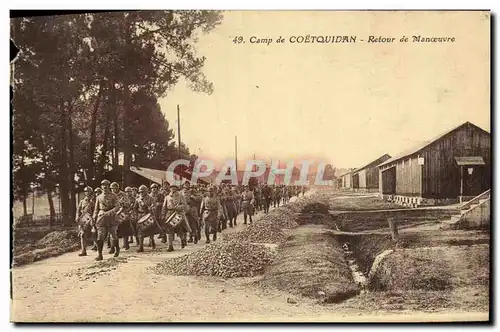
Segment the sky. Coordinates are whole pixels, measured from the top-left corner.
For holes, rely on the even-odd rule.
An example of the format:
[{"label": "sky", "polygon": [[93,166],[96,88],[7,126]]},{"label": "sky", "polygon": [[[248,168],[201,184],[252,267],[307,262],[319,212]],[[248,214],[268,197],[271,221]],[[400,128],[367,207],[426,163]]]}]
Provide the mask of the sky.
[{"label": "sky", "polygon": [[[207,57],[203,71],[216,88],[212,95],[192,92],[183,80],[159,101],[162,109],[177,134],[177,104],[181,111],[181,137],[193,153],[218,160],[234,157],[234,137],[238,136],[238,160],[252,158],[270,160],[309,159],[331,163],[337,167],[360,167],[386,153],[393,155],[468,121],[490,132],[490,27],[489,14],[482,12],[391,12],[267,11],[227,11],[222,24],[206,35],[201,35],[196,46],[198,55]],[[307,34],[321,36],[356,36],[357,43],[291,44],[288,38]],[[411,43],[412,35],[444,37],[455,37],[455,43]],[[369,36],[395,37],[397,42],[403,35],[411,38],[409,43],[366,43]],[[257,44],[249,42],[251,36],[276,39],[282,35],[287,43]],[[242,36],[246,43],[236,44],[231,41],[237,36]]]}]

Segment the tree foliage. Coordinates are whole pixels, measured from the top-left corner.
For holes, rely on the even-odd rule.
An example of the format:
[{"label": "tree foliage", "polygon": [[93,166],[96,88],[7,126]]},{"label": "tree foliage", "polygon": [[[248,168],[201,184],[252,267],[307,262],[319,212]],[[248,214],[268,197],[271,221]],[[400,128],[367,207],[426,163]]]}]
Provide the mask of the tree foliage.
[{"label": "tree foliage", "polygon": [[[181,78],[185,79],[193,90],[204,93],[212,93],[214,87],[201,72],[206,58],[197,55],[195,46],[200,34],[208,33],[222,21],[222,13],[217,11],[135,11],[20,18],[11,20],[11,37],[21,52],[12,66],[13,106],[13,165],[14,193],[16,198],[25,199],[31,188],[35,186],[46,191],[51,203],[51,194],[57,187],[61,199],[63,215],[69,220],[74,216],[75,192],[79,184],[97,185],[108,170],[118,170],[122,159],[126,170],[132,165],[164,169],[177,155],[177,148],[172,130],[158,102]],[[181,153],[189,155],[189,149],[181,143]],[[125,171],[125,186],[129,180]]]}]

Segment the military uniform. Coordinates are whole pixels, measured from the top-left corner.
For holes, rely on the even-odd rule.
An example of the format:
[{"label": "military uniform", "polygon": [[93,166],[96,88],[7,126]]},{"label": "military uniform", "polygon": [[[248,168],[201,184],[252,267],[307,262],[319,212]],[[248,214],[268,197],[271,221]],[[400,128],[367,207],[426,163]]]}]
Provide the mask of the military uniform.
[{"label": "military uniform", "polygon": [[[133,206],[133,210],[136,216],[138,221],[146,215],[152,213],[153,208],[155,203],[152,197],[147,194],[147,189],[144,185],[139,188],[140,195],[135,201]],[[139,247],[136,252],[144,252],[144,237],[149,236],[151,248],[155,249],[156,247],[154,240],[154,234],[159,230],[155,228],[148,232],[148,230],[141,230],[137,224],[136,227],[137,240]],[[141,191],[145,193],[144,195],[141,195]]]},{"label": "military uniform", "polygon": [[133,194],[132,189],[128,187],[125,193],[121,198],[119,202],[122,212],[126,217],[121,223],[118,227],[118,237],[123,239],[123,248],[127,250],[130,248],[129,243],[129,238],[135,234],[135,228],[133,224],[136,220],[135,215],[133,208],[135,201]]},{"label": "military uniform", "polygon": [[198,211],[200,207],[201,202],[197,199],[196,194],[194,189],[190,188],[190,185],[185,185],[181,192],[185,199],[188,207],[188,210],[186,214],[187,219],[191,228],[190,237],[188,241],[189,243],[194,242],[195,244],[201,239],[200,230],[199,224],[200,224]]},{"label": "military uniform", "polygon": [[[152,184],[150,188],[151,188],[151,192],[150,195],[154,203],[153,206],[153,214],[155,219],[159,224],[160,220],[161,211],[165,196],[158,188],[158,184]],[[158,238],[162,240],[162,244],[166,242],[166,235],[162,231]]]},{"label": "military uniform", "polygon": [[[115,194],[118,197],[119,205],[125,195],[125,193],[124,192],[120,190],[119,184],[116,182],[112,182],[110,186],[111,192]],[[106,239],[107,241],[107,246],[110,250],[109,251],[110,254],[113,254],[115,250],[114,247],[111,242],[111,238],[109,232],[108,235]]]},{"label": "military uniform", "polygon": [[235,202],[235,196],[234,191],[227,189],[225,195],[225,202],[224,202],[228,219],[229,221],[229,227],[233,228],[233,224],[236,225],[236,218],[237,216]]},{"label": "military uniform", "polygon": [[[93,219],[97,233],[98,256],[95,260],[103,260],[102,253],[104,242],[109,233],[113,241],[113,245],[115,249],[115,257],[117,257],[119,253],[119,249],[117,234],[117,228],[118,226],[115,214],[119,208],[118,198],[115,194],[108,190],[103,190],[103,193],[96,198],[96,200]],[[107,183],[102,185],[107,187]]]},{"label": "military uniform", "polygon": [[254,205],[253,207],[254,201],[254,196],[252,191],[248,189],[242,193],[241,199],[241,203],[244,215],[244,224],[247,224],[247,215],[249,218],[250,223],[252,223],[252,218],[254,211]]},{"label": "military uniform", "polygon": [[[93,210],[95,206],[95,200],[93,196],[92,188],[88,187],[84,189],[87,195],[79,203],[76,212],[76,222],[78,223],[79,233],[81,243],[81,247],[82,251],[78,256],[86,256],[87,254],[86,250],[87,242],[91,235]],[[85,215],[89,218],[88,222],[84,222],[83,220],[79,220]]]},{"label": "military uniform", "polygon": [[203,198],[200,209],[200,214],[202,215],[202,219],[205,226],[206,243],[210,243],[209,235],[213,233],[213,241],[216,241],[218,228],[219,217],[221,213],[221,205],[219,199],[215,193],[215,188],[210,188],[210,195]]},{"label": "military uniform", "polygon": [[267,213],[269,212],[269,208],[271,204],[272,194],[272,189],[268,185],[264,185],[263,189],[262,187],[262,192],[263,204],[264,212]]},{"label": "military uniform", "polygon": [[288,199],[288,190],[286,186],[285,185],[282,189],[282,200],[283,204],[286,204]]},{"label": "military uniform", "polygon": [[221,232],[225,229],[227,228],[228,214],[227,216],[226,202],[227,194],[224,189],[220,188],[218,193],[219,199],[221,206],[221,213],[219,216],[218,231]]},{"label": "military uniform", "polygon": [[255,210],[257,211],[261,210],[262,206],[261,201],[261,190],[259,186],[257,186],[253,191],[255,203]]},{"label": "military uniform", "polygon": [[[177,188],[177,186],[171,186],[171,191],[165,198],[161,213],[162,217],[162,223],[167,233],[167,237],[168,247],[167,251],[174,251],[173,246],[174,234],[177,233],[181,240],[181,245],[183,249],[187,244],[186,232],[190,232],[191,230],[186,218],[185,214],[189,208],[183,195],[179,192],[174,192],[172,188]],[[178,215],[178,218],[182,219],[181,223],[173,227],[170,223],[166,223],[170,216],[175,213]]]},{"label": "military uniform", "polygon": [[281,199],[281,188],[279,187],[275,187],[273,191],[274,201],[274,207],[279,207]]},{"label": "military uniform", "polygon": [[233,189],[233,194],[235,203],[236,211],[236,216],[238,216],[241,211],[241,193],[239,188],[235,187]]}]

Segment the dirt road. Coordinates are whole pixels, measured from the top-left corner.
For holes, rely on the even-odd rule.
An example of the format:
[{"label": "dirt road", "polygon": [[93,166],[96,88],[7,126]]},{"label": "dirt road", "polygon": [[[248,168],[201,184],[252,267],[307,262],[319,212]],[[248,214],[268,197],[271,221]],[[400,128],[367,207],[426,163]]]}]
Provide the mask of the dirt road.
[{"label": "dirt road", "polygon": [[[420,314],[416,312],[395,314],[353,310],[336,310],[335,307],[318,305],[307,299],[293,297],[298,303],[287,303],[288,294],[260,289],[251,284],[258,278],[241,278],[226,280],[214,278],[157,275],[147,269],[169,257],[181,255],[198,250],[204,246],[204,241],[198,245],[189,244],[186,248],[169,253],[161,242],[154,253],[149,247],[141,254],[136,253],[134,244],[129,252],[123,251],[118,260],[105,254],[105,260],[96,264],[93,253],[86,257],[79,257],[73,252],[22,267],[12,269],[13,297],[11,304],[11,320],[17,322],[181,322],[233,321],[377,321],[428,320],[447,321],[452,319],[488,320],[488,313],[446,313]],[[244,228],[240,215],[237,230]],[[174,247],[180,248],[178,241]]]}]

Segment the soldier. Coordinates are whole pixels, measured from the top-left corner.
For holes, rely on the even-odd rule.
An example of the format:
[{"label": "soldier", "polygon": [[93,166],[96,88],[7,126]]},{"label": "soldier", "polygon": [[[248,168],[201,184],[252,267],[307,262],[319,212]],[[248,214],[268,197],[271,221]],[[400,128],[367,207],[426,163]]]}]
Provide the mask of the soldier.
[{"label": "soldier", "polygon": [[[134,213],[138,221],[139,220],[146,215],[153,212],[154,206],[154,202],[150,195],[148,195],[148,188],[144,185],[139,186],[139,197],[135,201],[133,208]],[[144,252],[144,238],[145,234],[138,230],[136,230],[136,236],[137,236],[136,240],[138,243],[139,247],[136,252]],[[153,251],[156,247],[154,240],[154,235],[149,235],[149,241]]]},{"label": "soldier", "polygon": [[191,229],[190,236],[188,243],[192,243],[197,244],[201,237],[199,231],[199,217],[198,212],[200,207],[200,203],[196,196],[196,192],[194,186],[191,186],[189,182],[184,182],[183,188],[181,192],[188,206],[188,210],[186,214],[187,219]]},{"label": "soldier", "polygon": [[[132,187],[132,191],[131,195],[133,199],[134,203],[139,196],[138,189],[137,187]],[[134,234],[135,232],[135,227],[134,225],[137,220],[137,216],[135,215],[133,209],[131,213],[132,215],[132,225],[134,229]],[[131,243],[129,244],[134,243],[134,237],[133,235],[129,237],[128,242]],[[135,235],[136,239],[137,241],[137,235]]]},{"label": "soldier", "polygon": [[123,213],[127,216],[125,220],[118,226],[118,235],[123,238],[123,247],[126,251],[130,249],[129,242],[129,237],[133,237],[134,233],[135,233],[134,229],[133,222],[136,222],[136,217],[135,219],[133,208],[135,201],[133,191],[131,187],[127,187],[125,190],[125,194],[120,201],[121,208]]},{"label": "soldier", "polygon": [[[91,250],[96,251],[97,251],[97,234],[94,232],[92,232],[92,236],[94,243],[93,248],[92,246]],[[94,202],[97,197],[102,194],[102,190],[100,187],[96,187],[94,190]]]},{"label": "soldier", "polygon": [[183,248],[187,245],[186,232],[190,232],[191,230],[188,223],[187,223],[185,214],[188,210],[188,206],[185,200],[183,195],[179,191],[179,187],[176,185],[170,185],[170,193],[165,198],[163,205],[161,214],[162,218],[162,223],[166,222],[174,213],[180,218],[182,219],[182,222],[174,227],[169,223],[165,223],[164,226],[167,233],[168,247],[167,251],[170,252],[174,250],[173,245],[174,235],[176,231],[181,240],[181,248]]},{"label": "soldier", "polygon": [[[118,183],[116,182],[112,182],[110,185],[111,192],[117,195],[119,201],[121,201],[124,196],[125,196],[123,191],[121,191]],[[111,242],[110,234],[108,232],[107,240],[106,238],[107,243],[107,247],[109,250],[110,248],[109,253],[112,254],[114,253],[114,249]]]},{"label": "soldier", "polygon": [[[160,216],[162,208],[162,207],[165,197],[159,189],[159,187],[156,183],[152,183],[150,187],[151,192],[150,195],[153,200],[154,204],[153,209],[153,214],[155,219],[159,224],[160,220]],[[162,239],[161,240],[162,243],[166,243],[166,234],[162,233],[163,234],[159,234],[158,239]]]},{"label": "soldier", "polygon": [[229,188],[225,188],[226,193],[225,194],[226,198],[225,202],[225,206],[229,223],[229,227],[233,229],[233,224],[236,225],[236,221],[237,213],[236,215],[235,196],[233,191]]},{"label": "soldier", "polygon": [[282,188],[281,192],[282,194],[282,199],[283,205],[287,203],[288,195],[288,190],[286,186],[284,185]]},{"label": "soldier", "polygon": [[271,204],[272,194],[272,190],[270,186],[267,185],[269,184],[264,184],[263,188],[262,189],[263,202],[264,208],[264,212],[267,214],[269,212],[269,208]]},{"label": "soldier", "polygon": [[225,192],[223,187],[221,185],[218,190],[218,195],[221,206],[221,213],[219,217],[218,230],[220,232],[221,232],[227,228],[227,222],[228,220],[226,206],[226,192]]},{"label": "soldier", "polygon": [[249,218],[250,223],[252,223],[252,217],[254,212],[253,207],[254,209],[254,197],[253,192],[247,187],[249,186],[244,186],[245,189],[242,194],[241,199],[241,205],[243,210],[244,216],[244,224],[247,224],[247,215]]},{"label": "soldier", "polygon": [[120,199],[124,197],[125,195],[125,193],[124,192],[120,190],[119,184],[116,182],[112,182],[110,186],[111,192],[115,194]]},{"label": "soldier", "polygon": [[[236,209],[236,217],[240,214],[241,210],[241,196],[240,189],[237,187],[239,186],[233,186],[233,190],[235,203]],[[236,223],[235,224],[236,226]]]},{"label": "soldier", "polygon": [[164,182],[162,185],[161,192],[165,198],[170,192],[170,186],[168,182]]},{"label": "soldier", "polygon": [[99,261],[103,259],[102,253],[104,241],[109,233],[113,241],[113,245],[115,249],[114,253],[114,257],[118,257],[120,250],[117,235],[117,222],[115,216],[115,214],[119,208],[118,197],[110,191],[110,182],[106,180],[101,181],[102,194],[97,197],[96,200],[93,218],[93,225],[97,232],[97,243],[98,255],[95,260]]},{"label": "soldier", "polygon": [[234,213],[233,218],[232,224],[235,228],[237,225],[237,219],[239,212],[238,213],[240,202],[240,198],[238,194],[237,189],[236,187],[232,187],[230,190],[231,194],[231,197],[233,204]]},{"label": "soldier", "polygon": [[205,226],[206,244],[210,243],[210,239],[209,235],[213,233],[213,241],[216,241],[217,237],[218,225],[219,217],[222,212],[221,211],[222,208],[218,197],[217,196],[217,189],[213,186],[208,189],[209,194],[203,198],[200,209],[200,215],[202,215],[202,219]]},{"label": "soldier", "polygon": [[[79,232],[81,244],[81,252],[78,256],[87,256],[86,248],[88,239],[91,234],[91,219],[93,215],[93,211],[95,206],[95,200],[93,196],[93,192],[92,188],[87,186],[84,190],[85,196],[79,203],[76,212],[76,216],[75,220],[78,225]],[[83,220],[79,220],[85,215],[87,215],[89,219],[89,223],[83,223]]]},{"label": "soldier", "polygon": [[281,199],[281,188],[279,186],[274,188],[274,207],[279,207]]},{"label": "soldier", "polygon": [[192,196],[194,201],[193,205],[197,206],[196,207],[196,212],[193,211],[193,214],[196,215],[198,223],[198,232],[197,230],[198,237],[198,241],[202,240],[201,239],[202,222],[201,217],[199,213],[204,195],[205,194],[201,191],[201,187],[199,191],[196,187],[192,192]]},{"label": "soldier", "polygon": [[255,208],[256,211],[260,211],[262,208],[262,194],[260,185],[258,185],[254,188],[254,192]]}]

